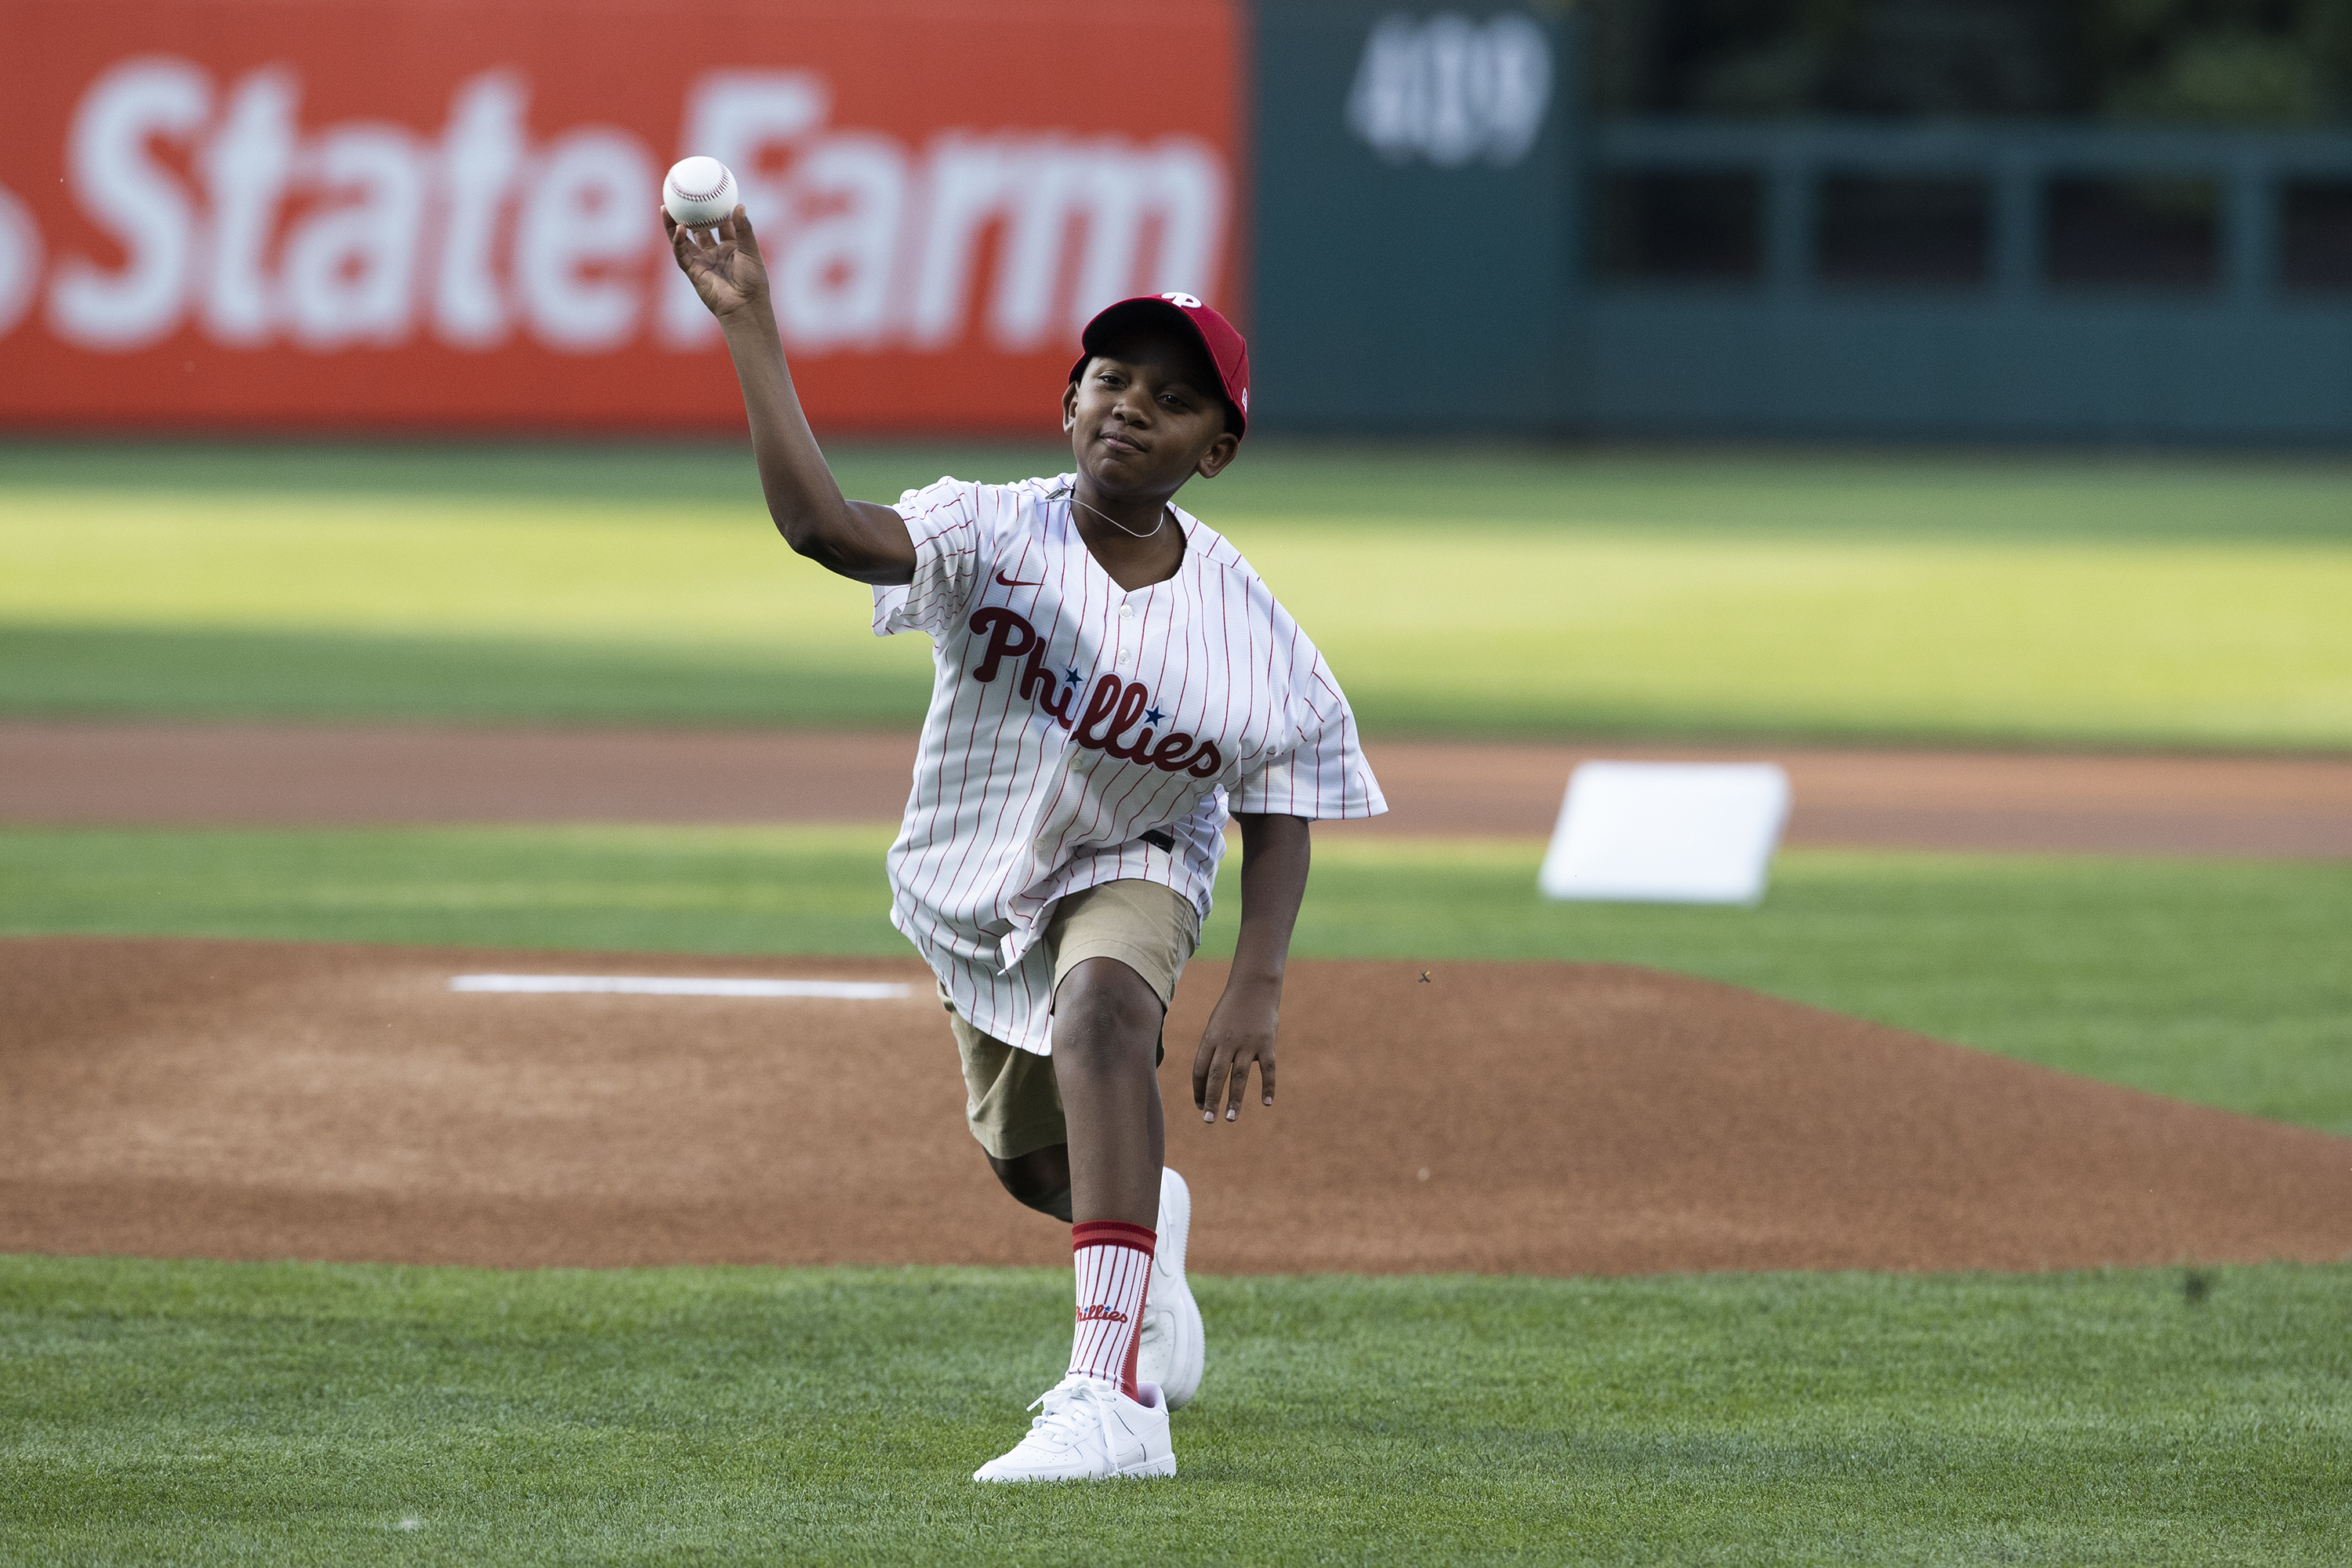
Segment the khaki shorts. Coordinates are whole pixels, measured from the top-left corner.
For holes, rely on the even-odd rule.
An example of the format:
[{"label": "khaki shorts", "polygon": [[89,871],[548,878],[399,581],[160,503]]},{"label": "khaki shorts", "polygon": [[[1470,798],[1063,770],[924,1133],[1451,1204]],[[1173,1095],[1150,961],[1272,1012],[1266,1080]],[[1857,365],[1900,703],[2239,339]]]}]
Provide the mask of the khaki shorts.
[{"label": "khaki shorts", "polygon": [[[1199,939],[1199,915],[1188,900],[1160,883],[1123,879],[1073,893],[1059,900],[1042,940],[1053,956],[1055,989],[1076,963],[1103,956],[1125,963],[1149,984],[1166,1007]],[[1001,1041],[974,1028],[949,1005],[950,1026],[959,1047],[967,1090],[967,1118],[973,1136],[992,1156],[1003,1160],[1068,1141],[1052,1059]]]}]

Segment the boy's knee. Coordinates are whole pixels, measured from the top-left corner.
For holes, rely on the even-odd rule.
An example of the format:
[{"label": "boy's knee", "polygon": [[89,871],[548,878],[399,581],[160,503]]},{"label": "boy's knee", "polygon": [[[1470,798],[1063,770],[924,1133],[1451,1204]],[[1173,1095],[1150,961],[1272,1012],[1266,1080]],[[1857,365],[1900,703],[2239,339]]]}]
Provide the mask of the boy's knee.
[{"label": "boy's knee", "polygon": [[990,1166],[1006,1193],[1025,1206],[1068,1223],[1072,1216],[1072,1193],[1066,1145],[1056,1145],[1006,1159],[988,1155]]},{"label": "boy's knee", "polygon": [[1098,957],[1082,960],[1065,976],[1055,996],[1055,1053],[1069,1051],[1078,1058],[1113,1059],[1140,1049],[1149,1053],[1157,1043],[1165,1016],[1159,996],[1134,969],[1118,960]]}]

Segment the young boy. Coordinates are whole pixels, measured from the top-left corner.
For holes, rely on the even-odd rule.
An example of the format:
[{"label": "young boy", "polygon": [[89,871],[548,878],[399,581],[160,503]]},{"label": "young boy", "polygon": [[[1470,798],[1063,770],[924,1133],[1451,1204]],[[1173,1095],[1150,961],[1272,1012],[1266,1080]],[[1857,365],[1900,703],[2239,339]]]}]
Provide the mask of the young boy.
[{"label": "young boy", "polygon": [[894,920],[933,969],[963,1061],[970,1125],[1005,1190],[1027,1205],[1072,1223],[1077,1312],[1069,1369],[1019,1445],[974,1473],[983,1482],[1174,1475],[1168,1415],[1201,1377],[1201,1322],[1181,1272],[1190,1194],[1164,1160],[1157,1074],[1165,1012],[1208,912],[1229,809],[1243,837],[1242,916],[1232,973],[1194,1057],[1192,1085],[1206,1122],[1236,1118],[1253,1064],[1273,1106],[1278,1000],[1288,943],[1309,868],[1308,819],[1367,816],[1385,810],[1343,696],[1314,647],[1231,544],[1170,503],[1189,477],[1213,478],[1233,461],[1246,427],[1246,345],[1223,317],[1188,294],[1124,300],[1090,322],[1062,401],[1075,471],[1000,487],[944,479],[888,507],[843,499],[792,388],[753,230],[740,206],[704,241],[664,216],[678,263],[721,323],[744,395],[764,495],[775,524],[794,551],[874,588],[876,634],[922,631],[935,643],[935,686],[901,831],[888,855]]}]

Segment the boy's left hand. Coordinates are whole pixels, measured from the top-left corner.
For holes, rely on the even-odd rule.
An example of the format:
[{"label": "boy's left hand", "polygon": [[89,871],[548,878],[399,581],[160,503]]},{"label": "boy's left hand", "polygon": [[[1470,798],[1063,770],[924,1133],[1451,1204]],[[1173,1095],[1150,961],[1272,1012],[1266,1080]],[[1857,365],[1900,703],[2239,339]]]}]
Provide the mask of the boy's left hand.
[{"label": "boy's left hand", "polygon": [[1258,1068],[1263,1104],[1272,1106],[1276,1082],[1276,1039],[1278,1025],[1278,999],[1251,1000],[1228,990],[1221,998],[1203,1034],[1192,1070],[1196,1106],[1203,1110],[1205,1121],[1215,1122],[1220,1101],[1223,1101],[1225,1121],[1236,1120],[1253,1062]]}]

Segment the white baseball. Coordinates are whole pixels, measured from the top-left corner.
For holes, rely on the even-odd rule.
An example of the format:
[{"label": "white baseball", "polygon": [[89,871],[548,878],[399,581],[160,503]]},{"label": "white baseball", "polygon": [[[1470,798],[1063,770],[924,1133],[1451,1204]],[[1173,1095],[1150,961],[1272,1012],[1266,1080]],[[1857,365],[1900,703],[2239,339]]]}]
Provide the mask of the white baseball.
[{"label": "white baseball", "polygon": [[737,184],[730,171],[716,158],[697,155],[681,160],[670,168],[664,183],[664,205],[670,216],[681,226],[705,229],[730,216],[740,200]]}]

